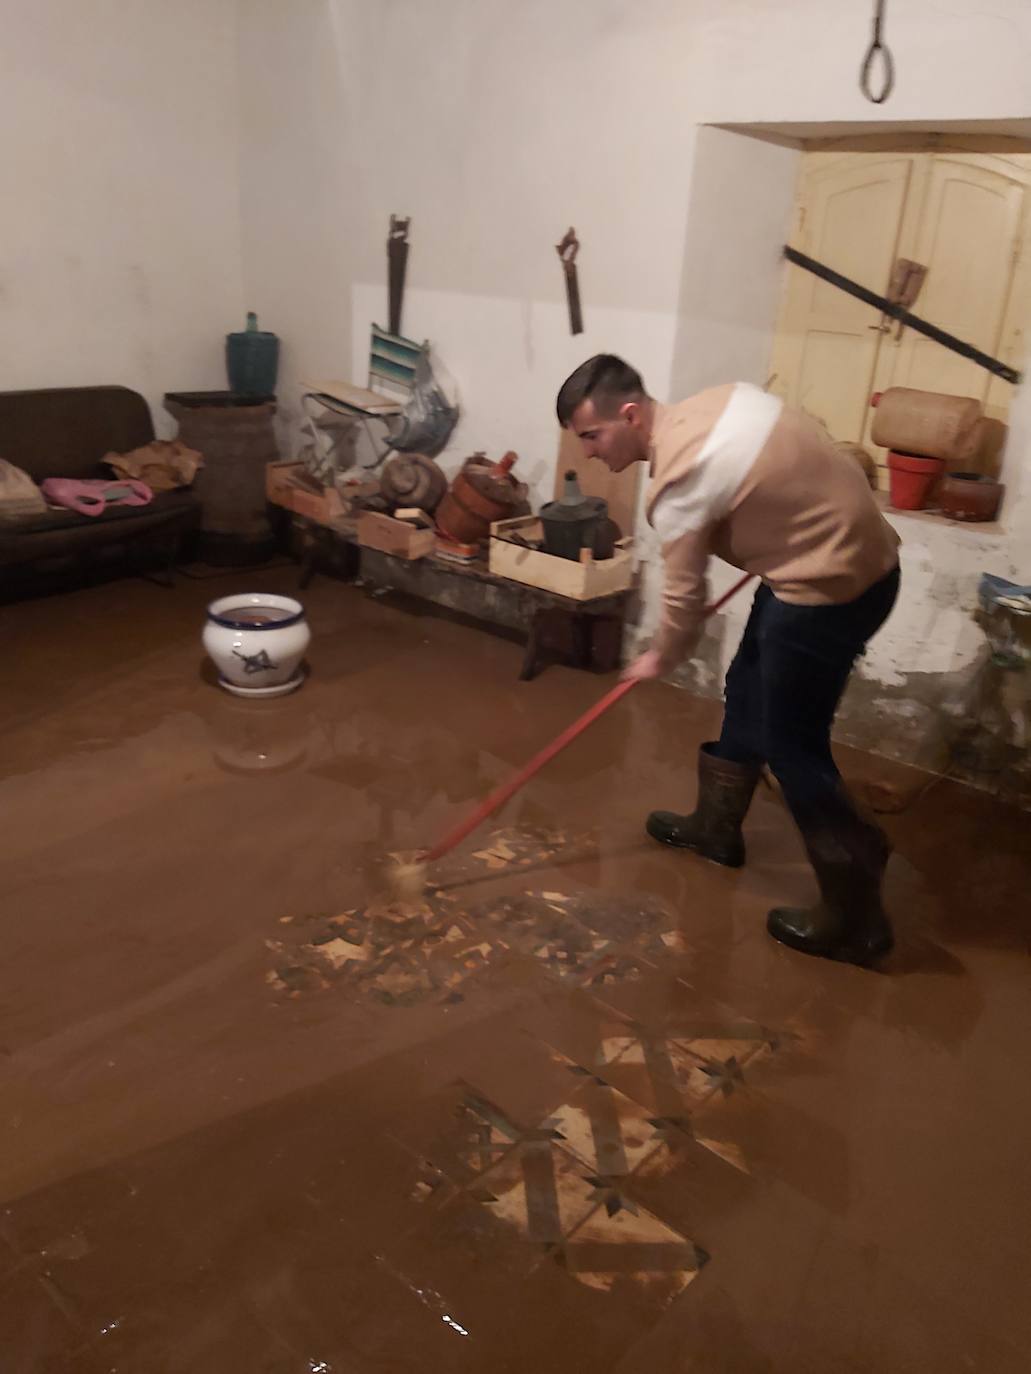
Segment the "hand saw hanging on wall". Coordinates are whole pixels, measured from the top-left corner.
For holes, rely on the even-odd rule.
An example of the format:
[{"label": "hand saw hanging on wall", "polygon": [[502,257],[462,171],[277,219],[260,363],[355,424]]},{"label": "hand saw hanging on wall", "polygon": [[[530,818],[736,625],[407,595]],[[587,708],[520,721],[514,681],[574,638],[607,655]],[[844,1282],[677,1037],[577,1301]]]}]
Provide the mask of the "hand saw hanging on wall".
[{"label": "hand saw hanging on wall", "polygon": [[401,335],[402,308],[408,253],[408,232],[411,221],[410,217],[400,218],[392,214],[390,218],[390,224],[387,244],[388,260],[388,278],[389,332],[395,336]]}]

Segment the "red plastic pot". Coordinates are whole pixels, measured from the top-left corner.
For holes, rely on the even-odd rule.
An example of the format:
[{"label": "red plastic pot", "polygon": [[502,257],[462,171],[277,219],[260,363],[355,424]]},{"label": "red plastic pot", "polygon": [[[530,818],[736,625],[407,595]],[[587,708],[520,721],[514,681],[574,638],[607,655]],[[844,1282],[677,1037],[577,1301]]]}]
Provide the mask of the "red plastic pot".
[{"label": "red plastic pot", "polygon": [[944,470],[944,459],[925,457],[889,451],[888,464],[890,475],[890,499],[893,507],[902,510],[919,510],[925,508],[932,489]]}]

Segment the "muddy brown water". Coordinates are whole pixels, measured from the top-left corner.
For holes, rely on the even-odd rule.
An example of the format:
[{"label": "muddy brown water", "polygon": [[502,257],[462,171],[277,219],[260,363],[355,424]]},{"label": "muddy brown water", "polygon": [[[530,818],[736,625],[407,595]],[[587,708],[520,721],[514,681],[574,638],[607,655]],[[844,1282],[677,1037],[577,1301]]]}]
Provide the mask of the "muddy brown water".
[{"label": "muddy brown water", "polygon": [[222,614],[237,623],[255,625],[274,623],[290,618],[292,612],[272,609],[258,610],[246,607],[230,608]]},{"label": "muddy brown water", "polygon": [[[167,590],[127,580],[3,608],[3,990],[0,996],[0,1366],[13,1371],[272,1371],[598,1371],[604,1374],[1024,1370],[1029,1342],[1028,1034],[1028,817],[948,782],[908,813],[884,818],[896,846],[885,887],[900,946],[881,974],[807,960],[769,942],[762,925],[771,902],[807,900],[813,889],[796,835],[774,796],[760,794],[748,822],[749,865],[732,873],[656,847],[640,831],[649,807],[691,805],[694,753],[718,723],[718,706],[658,685],[635,692],[436,872],[425,903],[399,909],[384,891],[389,853],[425,846],[600,695],[608,681],[559,667],[520,684],[520,646],[321,578],[302,594],[313,635],[305,687],[280,701],[240,702],[210,684],[199,639],[208,600],[235,590],[232,574]],[[844,751],[846,772],[908,791],[920,776]],[[297,575],[285,568],[268,579],[273,590],[295,595]]]}]

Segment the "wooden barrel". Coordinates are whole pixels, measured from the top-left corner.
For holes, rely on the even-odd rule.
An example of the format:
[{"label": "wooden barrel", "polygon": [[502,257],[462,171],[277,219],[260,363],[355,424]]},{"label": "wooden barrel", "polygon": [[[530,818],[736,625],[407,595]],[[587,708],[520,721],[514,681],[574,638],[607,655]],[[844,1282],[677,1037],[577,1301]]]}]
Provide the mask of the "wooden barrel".
[{"label": "wooden barrel", "polygon": [[439,530],[447,538],[460,543],[476,544],[489,538],[491,523],[522,513],[526,500],[526,487],[516,481],[509,471],[516,461],[516,455],[510,451],[496,464],[485,463],[482,454],[476,454],[466,462],[437,508],[436,523]]}]

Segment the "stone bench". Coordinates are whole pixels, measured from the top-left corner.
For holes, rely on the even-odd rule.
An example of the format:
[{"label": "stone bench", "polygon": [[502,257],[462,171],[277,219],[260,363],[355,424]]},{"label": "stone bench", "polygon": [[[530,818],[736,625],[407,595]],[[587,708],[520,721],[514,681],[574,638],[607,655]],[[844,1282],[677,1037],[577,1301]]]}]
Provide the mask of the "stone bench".
[{"label": "stone bench", "polygon": [[413,561],[359,545],[353,520],[341,519],[328,526],[294,514],[293,523],[301,566],[300,587],[306,587],[322,558],[330,558],[345,576],[376,589],[389,589],[480,621],[520,632],[526,636],[526,647],[519,678],[531,681],[552,656],[571,662],[574,666],[600,672],[614,671],[620,661],[623,628],[637,597],[634,588],[583,601],[533,587],[490,572],[485,559],[462,565],[432,554]]}]

